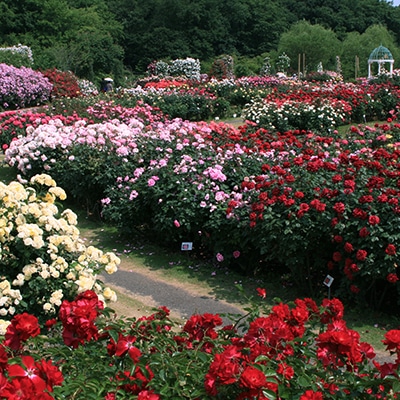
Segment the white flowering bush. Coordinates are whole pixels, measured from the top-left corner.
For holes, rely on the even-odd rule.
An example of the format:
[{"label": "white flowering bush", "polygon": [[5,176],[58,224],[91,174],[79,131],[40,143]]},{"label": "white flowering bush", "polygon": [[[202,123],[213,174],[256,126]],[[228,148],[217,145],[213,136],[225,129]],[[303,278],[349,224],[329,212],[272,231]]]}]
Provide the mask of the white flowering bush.
[{"label": "white flowering bush", "polygon": [[15,46],[5,47],[0,47],[0,63],[4,63],[18,67],[24,66],[27,67],[32,67],[34,63],[33,54],[32,49],[28,46],[20,44]]},{"label": "white flowering bush", "polygon": [[172,61],[169,68],[171,75],[176,76],[184,76],[192,80],[200,80],[201,67],[199,59],[187,58],[185,59],[177,59]]},{"label": "white flowering bush", "polygon": [[282,53],[282,54],[278,56],[278,58],[276,62],[276,68],[278,72],[283,72],[281,73],[287,74],[288,68],[289,70],[291,60],[289,56],[285,53]]},{"label": "white flowering bush", "polygon": [[115,292],[105,287],[97,277],[103,270],[110,274],[117,270],[120,260],[114,253],[102,251],[92,246],[85,246],[77,226],[77,216],[69,208],[61,211],[58,203],[66,198],[64,190],[56,185],[55,181],[47,174],[40,174],[32,177],[29,182],[14,181],[9,184],[0,183],[0,318],[11,319],[14,314],[28,312],[40,317],[48,318],[56,314],[63,300],[71,300],[78,294],[88,290],[94,290],[103,301],[116,300]]},{"label": "white flowering bush", "polygon": [[157,76],[161,78],[172,76],[184,77],[188,79],[193,80],[199,81],[201,77],[201,66],[199,60],[188,57],[185,59],[176,59],[168,62],[160,60],[154,62],[149,65],[147,69],[148,74],[153,76]]},{"label": "white flowering bush", "polygon": [[323,99],[316,101],[307,102],[300,100],[270,101],[260,98],[255,98],[243,108],[242,117],[247,120],[255,122],[260,126],[270,130],[276,130],[282,132],[293,130],[311,130],[319,132],[332,130],[343,123],[349,115],[350,108],[347,102],[341,100]]},{"label": "white flowering bush", "polygon": [[91,95],[95,96],[99,94],[99,90],[98,89],[94,83],[88,80],[84,79],[79,79],[78,81],[78,85],[82,95],[85,96],[91,96]]}]

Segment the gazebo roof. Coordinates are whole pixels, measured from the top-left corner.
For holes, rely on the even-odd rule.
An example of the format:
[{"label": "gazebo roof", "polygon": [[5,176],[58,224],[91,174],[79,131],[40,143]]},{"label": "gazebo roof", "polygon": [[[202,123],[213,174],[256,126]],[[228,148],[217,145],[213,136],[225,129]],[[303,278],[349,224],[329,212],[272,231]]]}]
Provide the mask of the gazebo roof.
[{"label": "gazebo roof", "polygon": [[371,53],[369,57],[369,61],[374,60],[393,60],[393,57],[390,51],[385,47],[381,45],[380,46],[374,49]]}]

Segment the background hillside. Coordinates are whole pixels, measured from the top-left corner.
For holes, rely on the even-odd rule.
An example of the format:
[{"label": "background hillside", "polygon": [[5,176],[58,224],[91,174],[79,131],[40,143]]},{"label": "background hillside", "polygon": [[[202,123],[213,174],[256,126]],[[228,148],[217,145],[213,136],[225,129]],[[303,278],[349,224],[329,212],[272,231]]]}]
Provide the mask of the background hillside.
[{"label": "background hillside", "polygon": [[[381,44],[390,49],[396,61],[395,68],[400,62],[400,8],[384,0],[196,0],[72,0],[29,0],[17,2],[13,0],[1,0],[0,5],[0,43],[3,47],[21,44],[32,47],[34,57],[34,67],[38,69],[57,68],[61,70],[70,70],[80,77],[95,80],[104,74],[111,75],[121,84],[132,77],[145,74],[148,65],[155,60],[192,57],[201,60],[203,72],[208,73],[214,59],[223,54],[234,56],[237,76],[258,74],[266,56],[275,61],[280,54],[286,53],[291,59],[290,71],[295,74],[299,68],[298,57],[301,53],[301,69],[304,65],[308,71],[316,70],[319,63],[326,69],[336,69],[335,59],[340,58],[345,79],[366,75],[367,59],[370,52]],[[359,68],[357,69],[356,55],[359,59]]]}]

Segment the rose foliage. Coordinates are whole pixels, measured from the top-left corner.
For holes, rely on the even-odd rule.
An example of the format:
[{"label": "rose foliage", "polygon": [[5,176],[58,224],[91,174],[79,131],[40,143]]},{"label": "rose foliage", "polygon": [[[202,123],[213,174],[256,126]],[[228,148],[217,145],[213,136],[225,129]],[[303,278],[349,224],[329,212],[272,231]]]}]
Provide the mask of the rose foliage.
[{"label": "rose foliage", "polygon": [[382,341],[386,345],[388,362],[377,362],[373,347],[360,340],[360,335],[346,326],[343,304],[337,299],[323,300],[320,307],[310,298],[296,299],[293,304],[277,303],[268,311],[261,305],[254,302],[247,316],[231,316],[232,324],[223,326],[221,316],[207,313],[192,315],[182,327],[170,321],[168,308],[161,307],[150,316],[122,320],[104,312],[104,306],[93,291],[85,291],[71,301],[63,300],[57,317],[49,320],[42,327],[34,315],[26,313],[16,315],[9,323],[0,346],[0,399],[23,399],[27,400],[60,398],[87,399],[134,399],[149,400],[172,399],[301,399],[396,399],[400,394],[399,372],[400,358],[400,330],[390,330]]}]

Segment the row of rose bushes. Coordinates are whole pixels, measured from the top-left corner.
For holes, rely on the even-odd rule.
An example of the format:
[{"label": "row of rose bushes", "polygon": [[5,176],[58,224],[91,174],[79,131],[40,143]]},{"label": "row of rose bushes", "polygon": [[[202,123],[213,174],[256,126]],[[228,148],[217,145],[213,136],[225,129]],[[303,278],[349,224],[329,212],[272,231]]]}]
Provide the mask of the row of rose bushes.
[{"label": "row of rose bushes", "polygon": [[334,289],[336,293],[380,306],[385,301],[398,301],[398,259],[399,171],[398,167],[400,126],[395,120],[372,127],[363,126],[353,127],[345,139],[334,132],[328,136],[302,131],[273,132],[248,123],[238,129],[222,123],[191,122],[167,118],[147,105],[129,109],[102,103],[87,110],[92,117],[105,122],[93,124],[76,116],[77,121],[72,125],[58,118],[42,118],[37,127],[29,126],[26,135],[12,142],[6,153],[6,161],[28,176],[45,171],[51,174],[72,197],[86,204],[101,205],[101,216],[127,233],[139,227],[149,229],[153,239],[176,248],[184,241],[192,241],[196,251],[218,256],[218,261],[247,273],[256,269],[289,271],[294,281],[312,293],[328,271],[336,279]]},{"label": "row of rose bushes", "polygon": [[[365,82],[360,84],[327,82],[322,84],[271,77],[247,77],[245,78],[217,81],[212,79],[199,82],[193,82],[186,80],[174,80],[145,81],[129,89],[120,89],[111,95],[107,95],[114,103],[127,108],[135,107],[138,103],[143,102],[159,109],[171,119],[178,117],[187,120],[196,121],[238,116],[257,123],[260,127],[282,131],[294,129],[320,131],[325,131],[349,122],[354,123],[386,119],[399,102],[400,94],[397,85],[388,82],[374,83]],[[85,116],[88,103],[95,104],[98,99],[76,97],[52,102],[53,113],[68,114],[78,111],[81,116]]]},{"label": "row of rose bushes", "polygon": [[[167,307],[161,307],[152,315],[135,319],[119,319],[104,310],[104,305],[93,291],[85,291],[72,300],[62,302],[58,316],[40,325],[36,316],[26,313],[17,315],[9,322],[0,345],[0,399],[46,400],[56,398],[121,400],[126,399],[150,400],[173,399],[235,399],[239,400],[262,399],[268,400],[285,399],[312,400],[353,398],[360,399],[398,399],[400,394],[399,372],[400,360],[400,330],[387,331],[383,342],[388,352],[386,362],[378,362],[372,346],[360,340],[360,335],[346,326],[343,304],[337,299],[323,300],[320,307],[310,298],[298,299],[292,304],[276,303],[269,312],[263,307],[253,305],[246,317],[231,316],[232,324],[223,326],[221,316],[207,313],[192,315],[182,327],[170,321]],[[266,297],[265,289],[258,288],[259,296]]]},{"label": "row of rose bushes", "polygon": [[[120,88],[111,96],[115,102],[125,107],[133,107],[140,101],[159,108],[171,119],[177,117],[194,121],[225,117],[243,112],[243,118],[255,121],[266,129],[271,127],[283,131],[289,129],[306,129],[319,130],[342,124],[349,120],[355,122],[386,118],[389,111],[395,107],[400,96],[397,84],[389,81],[354,84],[329,81],[322,84],[271,76],[262,76],[218,80],[206,78],[199,80],[191,80],[179,78],[165,78],[151,77],[137,81],[133,88]],[[99,94],[95,84],[77,78],[73,73],[55,70],[37,71],[24,67],[18,68],[1,63],[0,74],[0,107],[6,110],[23,108],[40,105],[52,100],[52,106],[58,113],[66,111],[66,103],[71,103],[69,107],[77,105],[82,97]]]}]

